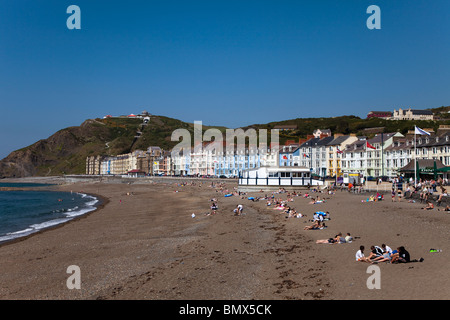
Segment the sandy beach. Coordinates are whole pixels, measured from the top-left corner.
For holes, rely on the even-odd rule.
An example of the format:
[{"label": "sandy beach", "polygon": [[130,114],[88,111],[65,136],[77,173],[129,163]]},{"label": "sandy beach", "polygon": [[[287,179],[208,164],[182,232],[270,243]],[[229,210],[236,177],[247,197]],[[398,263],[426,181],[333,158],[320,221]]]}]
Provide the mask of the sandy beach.
[{"label": "sandy beach", "polygon": [[[261,197],[271,192],[257,192],[226,197],[206,179],[195,181],[195,185],[182,186],[175,182],[145,184],[133,183],[79,182],[54,186],[58,190],[80,192],[99,195],[104,203],[98,210],[66,224],[17,241],[0,245],[0,299],[118,299],[199,300],[310,300],[314,299],[331,300],[445,300],[450,298],[450,257],[448,245],[450,238],[450,214],[436,210],[422,210],[423,203],[391,202],[390,196],[379,202],[362,202],[369,194],[354,194],[338,191],[334,194],[319,194],[327,202],[319,204],[308,204],[310,200],[297,195],[289,205],[307,217],[286,218],[286,214],[267,206],[265,201],[253,202],[246,197]],[[355,253],[363,244],[368,255],[371,245],[381,246],[382,242],[394,249],[402,245],[411,253],[411,259],[425,258],[423,262],[400,264],[380,263],[381,289],[368,289],[367,280],[371,274],[367,273],[368,264],[355,261]],[[331,219],[324,230],[306,230],[314,211],[330,211]],[[66,269],[72,265],[79,266],[81,273],[81,289],[68,289],[66,283],[69,276]],[[349,233],[356,239],[350,244],[316,244],[316,240],[334,237],[338,232]],[[215,215],[209,215],[212,198],[216,198],[219,209]],[[244,214],[236,217],[232,210],[239,204],[244,205]],[[430,248],[443,249],[442,253],[429,253]],[[286,199],[286,193],[276,193],[275,198]],[[226,186],[231,192],[236,185],[229,181]]]}]

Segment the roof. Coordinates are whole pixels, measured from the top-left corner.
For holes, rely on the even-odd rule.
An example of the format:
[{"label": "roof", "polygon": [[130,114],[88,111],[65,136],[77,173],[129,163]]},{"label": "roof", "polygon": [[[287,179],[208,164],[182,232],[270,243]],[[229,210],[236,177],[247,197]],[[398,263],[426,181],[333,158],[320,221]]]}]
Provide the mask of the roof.
[{"label": "roof", "polygon": [[289,147],[290,146],[283,146],[279,151],[279,153],[293,153],[297,151],[300,147],[298,145],[296,146],[292,146],[290,150]]},{"label": "roof", "polygon": [[390,111],[371,111],[367,114],[391,114],[392,116],[392,112]]},{"label": "roof", "polygon": [[[417,158],[419,170],[421,168],[432,168],[434,167],[434,163],[436,163],[436,168],[439,169],[444,168],[445,166],[440,160],[428,159],[418,159]],[[407,165],[400,169],[401,172],[410,172],[408,171],[414,172],[415,168],[415,164],[413,159]]]},{"label": "roof", "polygon": [[329,146],[334,146],[340,144],[349,138],[351,137],[349,136],[340,136],[338,137],[337,137],[331,141],[329,142],[328,143]]},{"label": "roof", "polygon": [[348,145],[347,145],[345,150],[342,151],[346,152],[349,152],[365,150],[365,145],[367,140],[358,140],[354,142]]},{"label": "roof", "polygon": [[423,110],[411,109],[411,112],[415,115],[433,115],[433,112],[430,110]]},{"label": "roof", "polygon": [[319,140],[316,144],[318,146],[322,146],[326,145],[330,142],[334,140],[334,137],[332,136],[327,136],[329,137],[325,137]]},{"label": "roof", "polygon": [[381,142],[383,138],[383,142],[384,142],[396,134],[398,133],[396,132],[392,133],[389,133],[377,134],[372,138],[367,141],[372,144],[373,143],[381,143]]},{"label": "roof", "polygon": [[[431,147],[450,146],[450,134],[445,134],[441,136],[423,137],[416,137],[416,148]],[[397,140],[391,145],[384,150],[388,151],[395,150],[399,150],[414,149],[414,138],[402,138]],[[426,141],[428,137],[428,142]]]},{"label": "roof", "polygon": [[409,108],[409,109],[400,109],[399,112],[401,110],[401,114],[405,115],[407,111],[412,111],[410,112],[414,115],[433,115],[433,112],[431,110],[427,110],[413,109]]},{"label": "roof", "polygon": [[318,140],[319,142],[320,138],[313,138],[308,140],[299,146],[302,148],[305,147],[309,147],[314,146],[317,142]]}]

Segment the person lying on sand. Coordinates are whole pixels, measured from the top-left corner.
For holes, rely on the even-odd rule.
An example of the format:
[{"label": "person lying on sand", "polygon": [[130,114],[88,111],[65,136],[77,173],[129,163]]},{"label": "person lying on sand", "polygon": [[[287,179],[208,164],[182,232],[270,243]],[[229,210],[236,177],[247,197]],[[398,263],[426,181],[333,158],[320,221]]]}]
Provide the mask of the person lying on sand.
[{"label": "person lying on sand", "polygon": [[321,243],[330,244],[337,244],[346,243],[346,241],[344,237],[343,238],[342,233],[340,233],[333,238],[325,239],[321,240],[317,240],[316,242],[317,244]]},{"label": "person lying on sand", "polygon": [[427,201],[427,206],[421,209],[426,210],[430,210],[434,209],[434,205],[428,200]]},{"label": "person lying on sand", "polygon": [[315,230],[320,229],[322,225],[320,221],[316,221],[310,226],[306,226],[305,225],[304,230]]}]

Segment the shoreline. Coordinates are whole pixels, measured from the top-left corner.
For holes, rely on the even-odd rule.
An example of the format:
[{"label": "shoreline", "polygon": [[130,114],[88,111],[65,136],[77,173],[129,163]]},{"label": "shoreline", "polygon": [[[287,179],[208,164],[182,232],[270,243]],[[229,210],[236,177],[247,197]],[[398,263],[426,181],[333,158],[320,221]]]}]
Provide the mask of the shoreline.
[{"label": "shoreline", "polygon": [[[8,240],[0,241],[0,247],[13,244],[19,242],[26,240],[36,235],[43,233],[47,231],[56,229],[70,223],[75,222],[80,219],[85,218],[90,215],[104,208],[109,201],[104,197],[100,195],[92,193],[86,193],[87,196],[91,196],[98,200],[98,204],[96,203],[93,207],[95,208],[83,214],[72,217],[69,217],[69,220],[46,227],[33,232],[27,235],[21,236],[14,238]],[[62,192],[71,192],[66,190],[52,190],[44,189],[47,187],[33,187],[29,188],[9,188],[12,190],[0,190],[1,191],[39,191]],[[48,220],[43,222],[49,222]]]}]

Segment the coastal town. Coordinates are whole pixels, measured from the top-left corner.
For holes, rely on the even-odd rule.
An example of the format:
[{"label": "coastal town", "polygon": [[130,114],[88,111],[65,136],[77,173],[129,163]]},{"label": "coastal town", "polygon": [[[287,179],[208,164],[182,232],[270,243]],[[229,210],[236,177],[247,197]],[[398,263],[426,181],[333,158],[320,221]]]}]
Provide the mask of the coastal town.
[{"label": "coastal town", "polygon": [[[414,127],[405,134],[398,132],[384,132],[384,127],[364,129],[368,136],[352,134],[333,133],[330,129],[318,128],[305,138],[286,141],[284,145],[272,145],[268,148],[252,148],[216,150],[213,146],[214,142],[204,142],[192,147],[188,154],[175,153],[170,150],[165,150],[158,146],[150,146],[145,150],[135,150],[129,153],[111,156],[94,155],[86,158],[86,175],[123,175],[135,177],[146,176],[181,176],[239,178],[245,170],[251,170],[264,167],[273,168],[304,168],[319,179],[333,178],[339,181],[349,174],[359,177],[357,181],[366,180],[387,179],[414,175],[415,170],[424,175],[440,175],[446,178],[447,168],[450,164],[450,125],[440,125],[436,131],[431,128],[422,128],[425,134],[416,135]],[[433,113],[428,110],[414,110],[410,108],[405,110],[400,109],[393,112],[371,111],[366,118],[377,117],[395,120],[434,120]],[[125,117],[141,118],[146,126],[151,120],[151,115],[145,111],[138,115],[131,114]],[[275,129],[286,131],[293,130],[295,126],[277,126]],[[413,163],[417,160],[418,167]]]},{"label": "coastal town", "polygon": [[[4,1],[0,22],[3,32],[0,61],[3,78],[0,100],[3,112],[0,139],[0,298],[17,313],[17,301],[112,301],[105,307],[97,302],[103,316],[131,315],[120,301],[134,301],[150,317],[162,314],[170,319],[202,318],[221,319],[252,315],[279,320],[319,306],[322,318],[392,303],[398,316],[413,316],[418,305],[450,300],[450,110],[450,40],[450,0],[419,1],[172,1],[127,2],[77,1],[66,4],[54,1]],[[39,311],[34,307],[20,309],[23,317],[35,316]]]}]

